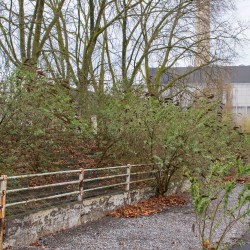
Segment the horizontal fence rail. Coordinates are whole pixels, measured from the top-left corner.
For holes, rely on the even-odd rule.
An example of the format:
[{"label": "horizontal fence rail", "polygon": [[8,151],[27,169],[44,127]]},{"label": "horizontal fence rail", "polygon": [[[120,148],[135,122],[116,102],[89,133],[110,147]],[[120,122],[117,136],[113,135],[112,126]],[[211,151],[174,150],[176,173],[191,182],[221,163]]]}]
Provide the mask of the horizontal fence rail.
[{"label": "horizontal fence rail", "polygon": [[[62,171],[52,172],[42,173],[36,174],[24,175],[14,176],[10,176],[6,178],[9,179],[18,179],[25,178],[34,177],[43,176],[54,175],[59,174],[74,173],[78,173],[82,171],[79,169],[77,170]],[[4,179],[4,178],[2,175],[0,178],[0,181]]]},{"label": "horizontal fence rail", "polygon": [[[14,176],[1,175],[0,180],[0,195],[1,199],[0,206],[0,220],[2,223],[0,239],[0,250],[2,249],[3,242],[3,238],[5,213],[5,208],[29,203],[34,202],[52,199],[64,197],[78,194],[78,200],[82,202],[84,193],[96,190],[104,189],[119,186],[125,186],[125,190],[128,191],[130,190],[130,184],[135,183],[146,181],[151,181],[156,178],[149,178],[131,181],[130,177],[135,175],[148,174],[155,174],[156,170],[145,172],[137,172],[131,173],[131,167],[149,166],[154,164],[140,164],[134,165],[126,164],[128,165],[109,167],[90,169],[84,169],[84,168],[73,170],[52,172],[33,174]],[[22,201],[10,203],[6,203],[6,195],[9,193],[20,192],[30,190],[35,190],[44,188],[60,186],[71,185],[72,184],[78,184],[78,191],[71,192],[65,193],[39,198],[30,199]],[[55,175],[71,174],[73,173],[79,174],[79,180],[74,181],[62,182],[44,185],[7,190],[7,180],[11,180],[27,178]],[[106,185],[92,188],[84,189],[83,184],[87,182],[116,178],[118,177],[126,177],[126,181],[109,185]],[[122,174],[112,175],[94,178],[88,178],[84,179],[84,173],[89,172],[101,171],[108,170],[113,170],[116,169],[126,169],[126,173]]]}]

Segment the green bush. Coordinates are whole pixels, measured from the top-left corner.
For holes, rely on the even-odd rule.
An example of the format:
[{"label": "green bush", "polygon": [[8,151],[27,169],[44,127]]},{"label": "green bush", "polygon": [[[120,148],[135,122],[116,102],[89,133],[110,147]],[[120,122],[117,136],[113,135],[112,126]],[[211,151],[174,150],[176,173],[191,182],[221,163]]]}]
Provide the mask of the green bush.
[{"label": "green bush", "polygon": [[28,68],[30,70],[16,69],[12,75],[3,82],[1,86],[0,121],[0,132],[1,136],[0,151],[0,157],[1,171],[10,174],[14,172],[17,166],[28,165],[31,167],[31,171],[40,171],[46,166],[50,165],[51,156],[53,152],[63,146],[75,136],[79,137],[86,134],[86,127],[84,122],[77,117],[78,104],[75,100],[75,91],[66,83],[61,80],[53,80],[46,76],[45,72],[41,70],[36,70]]},{"label": "green bush", "polygon": [[98,129],[97,136],[98,144],[102,152],[100,159],[100,163],[106,159],[113,159],[114,162],[122,164],[129,163],[154,163],[155,174],[159,189],[160,194],[165,193],[168,189],[171,178],[175,175],[176,179],[184,171],[189,170],[193,171],[198,176],[205,176],[211,163],[223,157],[228,160],[232,153],[243,153],[248,154],[249,136],[240,132],[238,127],[234,127],[231,117],[223,112],[223,107],[221,103],[205,96],[195,100],[187,106],[182,107],[176,102],[166,99],[158,100],[143,91],[144,87],[138,87],[125,92],[119,89],[119,85],[114,87],[104,96],[105,100],[102,106],[98,108]]},{"label": "green bush", "polygon": [[[200,242],[204,250],[205,249],[221,249],[222,247],[223,240],[227,234],[237,221],[240,221],[250,214],[250,196],[249,192],[250,188],[250,183],[246,183],[239,193],[234,195],[238,198],[234,201],[230,203],[230,198],[236,187],[237,179],[245,176],[249,176],[250,172],[250,164],[243,164],[240,159],[236,160],[235,157],[231,157],[230,161],[223,160],[210,165],[206,179],[200,180],[195,177],[189,172],[186,173],[191,182],[190,194],[192,196]],[[220,226],[222,229],[218,239],[215,239],[214,232],[218,235],[218,230],[215,230]],[[225,179],[231,175],[232,170],[238,174],[233,178]]]}]

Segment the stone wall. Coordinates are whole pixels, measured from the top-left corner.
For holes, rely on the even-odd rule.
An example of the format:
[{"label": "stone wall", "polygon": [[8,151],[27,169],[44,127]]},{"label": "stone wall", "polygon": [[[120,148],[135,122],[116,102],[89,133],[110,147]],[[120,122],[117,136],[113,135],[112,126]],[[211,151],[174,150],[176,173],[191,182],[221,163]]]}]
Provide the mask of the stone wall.
[{"label": "stone wall", "polygon": [[30,243],[35,242],[40,238],[52,232],[55,232],[70,228],[78,225],[102,218],[112,211],[123,206],[126,206],[129,202],[132,204],[138,203],[141,199],[147,199],[156,194],[156,188],[152,187],[145,187],[147,188],[138,189],[131,191],[117,194],[107,195],[85,199],[81,202],[74,202],[55,207],[51,207],[45,210],[42,210],[30,213],[7,217],[6,222],[3,247],[12,246],[28,246]]}]

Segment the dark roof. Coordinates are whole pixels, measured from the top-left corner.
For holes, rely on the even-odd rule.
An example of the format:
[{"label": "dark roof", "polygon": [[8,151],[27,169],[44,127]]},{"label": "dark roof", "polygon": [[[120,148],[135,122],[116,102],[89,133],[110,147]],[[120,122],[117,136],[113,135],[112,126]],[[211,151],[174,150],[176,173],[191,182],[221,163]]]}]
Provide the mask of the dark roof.
[{"label": "dark roof", "polygon": [[[188,83],[200,82],[206,82],[211,80],[212,79],[216,79],[221,78],[219,79],[224,79],[225,83],[250,83],[250,66],[225,66],[221,67],[215,66],[217,67],[206,67],[202,69],[200,69],[192,73],[185,77],[185,81]],[[195,68],[193,67],[174,67],[169,69],[163,74],[162,79],[162,84],[166,85],[169,81],[169,79],[173,79],[177,77],[185,74],[193,70]],[[149,70],[151,81],[152,81],[157,71],[157,68],[150,68]]]},{"label": "dark roof", "polygon": [[230,67],[232,71],[231,78],[231,83],[250,83],[250,66],[232,66]]}]

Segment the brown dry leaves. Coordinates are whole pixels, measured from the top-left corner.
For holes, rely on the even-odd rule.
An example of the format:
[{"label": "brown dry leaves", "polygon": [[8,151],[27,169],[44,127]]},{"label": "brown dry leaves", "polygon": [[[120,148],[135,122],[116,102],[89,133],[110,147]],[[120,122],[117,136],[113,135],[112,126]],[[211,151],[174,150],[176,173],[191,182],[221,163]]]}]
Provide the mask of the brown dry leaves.
[{"label": "brown dry leaves", "polygon": [[40,242],[38,241],[35,242],[30,244],[30,246],[37,246],[41,247],[42,246]]},{"label": "brown dry leaves", "polygon": [[246,183],[249,183],[250,181],[250,177],[247,176],[238,178],[236,172],[234,173],[230,173],[232,174],[228,176],[223,178],[222,181],[225,182],[230,182],[234,180],[237,180],[235,181],[242,184]]},{"label": "brown dry leaves", "polygon": [[157,195],[147,200],[143,200],[141,201],[137,204],[133,205],[129,205],[125,207],[122,207],[108,214],[108,216],[115,217],[122,217],[129,218],[131,217],[146,216],[157,213],[161,212],[163,210],[160,207],[166,208],[168,206],[177,206],[186,205],[187,201],[185,200],[185,196],[181,195],[175,196],[176,195],[162,196]]}]

